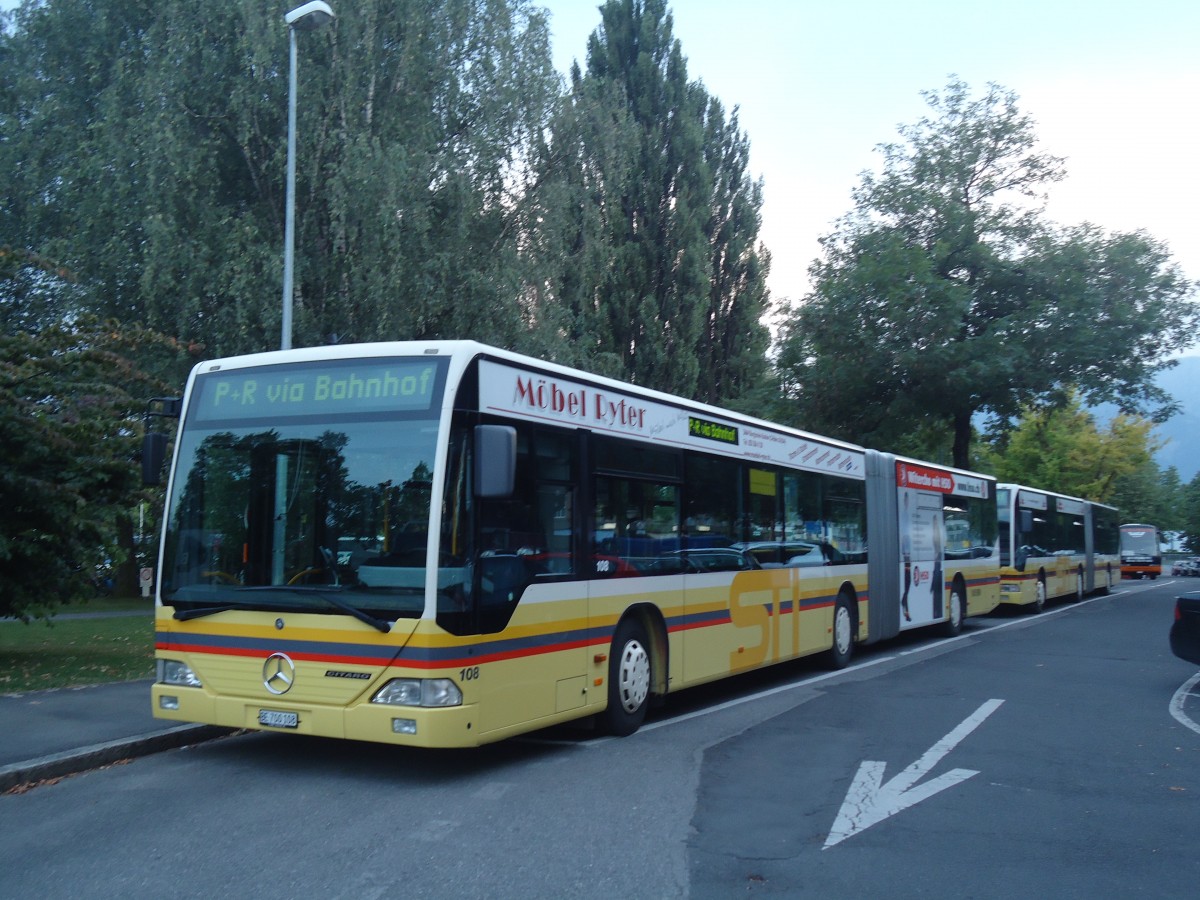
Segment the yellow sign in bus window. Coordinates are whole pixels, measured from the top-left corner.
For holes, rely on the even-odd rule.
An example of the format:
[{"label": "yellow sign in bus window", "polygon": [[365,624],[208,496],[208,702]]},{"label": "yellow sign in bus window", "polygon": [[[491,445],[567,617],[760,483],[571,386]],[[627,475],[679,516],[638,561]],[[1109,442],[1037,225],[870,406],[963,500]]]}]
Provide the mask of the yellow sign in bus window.
[{"label": "yellow sign in bus window", "polygon": [[774,471],[750,468],[749,473],[749,488],[751,493],[766,496],[776,496],[777,475]]}]

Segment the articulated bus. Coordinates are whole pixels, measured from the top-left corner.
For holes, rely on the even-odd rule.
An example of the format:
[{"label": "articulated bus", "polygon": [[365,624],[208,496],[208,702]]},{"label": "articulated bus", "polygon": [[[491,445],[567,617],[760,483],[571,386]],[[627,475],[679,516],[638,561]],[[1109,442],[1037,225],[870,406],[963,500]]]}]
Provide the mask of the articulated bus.
[{"label": "articulated bus", "polygon": [[989,612],[1000,602],[1000,548],[995,480],[847,444],[470,342],[434,341],[297,349],[202,363],[191,372],[182,401],[156,578],[156,717],[220,725],[431,747],[473,746],[588,715],[615,735],[636,731],[650,702],[679,689],[813,653],[844,667],[855,648],[921,626],[957,634],[964,617]]},{"label": "articulated bus", "polygon": [[1141,524],[1125,524],[1120,526],[1120,549],[1121,577],[1132,579],[1156,579],[1162,572],[1162,538],[1159,529],[1155,525]]},{"label": "articulated bus", "polygon": [[1028,605],[1034,612],[1040,612],[1048,601],[1067,596],[1079,599],[1094,591],[1108,592],[1120,576],[1118,513],[1111,506],[1017,485],[999,484],[999,502],[1001,563],[1001,604]]}]

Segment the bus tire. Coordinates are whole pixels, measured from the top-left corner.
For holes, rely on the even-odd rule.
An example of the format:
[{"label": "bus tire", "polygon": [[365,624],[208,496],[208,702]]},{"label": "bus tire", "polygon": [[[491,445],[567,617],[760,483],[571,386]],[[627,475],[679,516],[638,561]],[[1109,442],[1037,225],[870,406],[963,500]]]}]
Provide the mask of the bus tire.
[{"label": "bus tire", "polygon": [[833,612],[832,642],[830,649],[826,653],[826,663],[830,669],[842,669],[848,666],[853,656],[856,627],[856,617],[852,603],[845,593],[839,593]]},{"label": "bus tire", "polygon": [[1048,592],[1046,580],[1044,573],[1040,573],[1036,583],[1036,598],[1031,608],[1032,613],[1037,614],[1043,612],[1046,606]]},{"label": "bus tire", "polygon": [[961,584],[955,584],[951,591],[949,603],[948,617],[941,625],[942,634],[947,637],[955,637],[960,634],[966,614],[967,605]]},{"label": "bus tire", "polygon": [[649,643],[644,627],[636,619],[628,618],[620,623],[614,635],[609,659],[608,704],[601,717],[605,732],[618,736],[626,736],[636,732],[644,720],[648,706],[652,672]]}]

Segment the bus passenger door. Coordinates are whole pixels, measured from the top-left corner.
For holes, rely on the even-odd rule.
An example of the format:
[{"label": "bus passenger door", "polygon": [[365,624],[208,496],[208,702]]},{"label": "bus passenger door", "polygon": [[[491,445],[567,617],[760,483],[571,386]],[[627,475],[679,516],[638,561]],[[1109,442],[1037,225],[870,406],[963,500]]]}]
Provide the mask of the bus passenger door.
[{"label": "bus passenger door", "polygon": [[[544,719],[582,707],[587,699],[587,645],[584,639],[587,617],[587,590],[579,569],[576,514],[576,440],[572,431],[517,425],[517,458],[513,493],[503,497],[473,497],[476,512],[456,518],[477,520],[470,551],[474,573],[466,606],[473,623],[461,632],[477,636],[472,652],[481,658],[478,681],[481,727],[484,732]],[[443,531],[456,516],[448,510],[443,516]],[[472,471],[468,464],[463,476],[469,478]]]}]

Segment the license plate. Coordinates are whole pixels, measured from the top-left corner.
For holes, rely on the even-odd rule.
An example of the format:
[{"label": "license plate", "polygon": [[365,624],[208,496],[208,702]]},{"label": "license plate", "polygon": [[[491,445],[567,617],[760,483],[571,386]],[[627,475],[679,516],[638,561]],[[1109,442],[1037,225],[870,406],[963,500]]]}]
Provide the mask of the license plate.
[{"label": "license plate", "polygon": [[298,728],[298,714],[294,712],[288,712],[260,709],[258,717],[259,723],[261,725],[280,728]]}]

